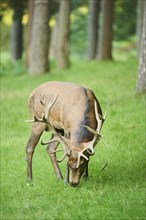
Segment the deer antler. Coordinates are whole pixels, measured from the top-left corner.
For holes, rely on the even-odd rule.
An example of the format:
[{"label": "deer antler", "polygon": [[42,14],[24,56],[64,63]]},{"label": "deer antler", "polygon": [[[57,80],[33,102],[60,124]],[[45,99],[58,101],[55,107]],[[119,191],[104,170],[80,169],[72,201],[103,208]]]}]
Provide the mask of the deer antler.
[{"label": "deer antler", "polygon": [[[57,95],[54,100],[47,105],[45,109],[45,113],[43,113],[42,118],[38,118],[35,116],[34,115],[34,119],[30,120],[25,120],[25,122],[30,123],[38,122],[45,123],[48,125],[49,124],[50,125],[49,121],[48,120],[49,113],[51,108],[57,99],[58,97]],[[44,106],[45,106],[44,102],[40,101],[40,103]]]},{"label": "deer antler", "polygon": [[[45,111],[45,119],[47,120],[49,116],[49,111],[50,113],[51,108],[56,101],[58,97],[58,95],[57,95],[54,100],[47,105]],[[41,100],[42,105],[44,105],[45,107],[45,105]]]},{"label": "deer antler", "polygon": [[30,120],[25,120],[25,122],[29,123],[38,122],[47,123],[47,121],[45,117],[45,113],[44,115],[43,113],[42,118],[38,118],[35,116],[34,115],[34,119]]},{"label": "deer antler", "polygon": [[[52,138],[50,141],[47,142],[43,142],[41,139],[41,145],[48,145],[52,143],[58,141],[56,142],[60,142],[60,140],[57,134],[54,134],[53,140]],[[47,148],[47,147],[46,146],[46,148]]]},{"label": "deer antler", "polygon": [[105,115],[103,117],[103,123],[105,121],[107,116],[107,112],[105,112]]},{"label": "deer antler", "polygon": [[95,154],[94,153],[94,145],[97,140],[99,141],[101,137],[100,133],[102,126],[102,125],[106,118],[106,113],[104,117],[102,117],[99,113],[98,115],[97,107],[97,103],[94,99],[94,104],[95,114],[97,122],[97,126],[96,130],[95,130],[88,126],[84,125],[82,125],[92,133],[94,134],[94,136],[93,140],[89,142],[84,144],[85,147],[84,148],[82,151],[78,152],[78,160],[76,169],[77,167],[78,169],[79,165],[81,156],[85,158],[87,160],[89,160],[88,157],[83,154],[87,149],[87,152],[91,155]]},{"label": "deer antler", "polygon": [[[56,133],[53,138],[53,139],[48,142],[43,142],[41,139],[41,144],[43,145],[50,145],[48,144],[52,143],[56,141],[60,142],[63,146],[63,149],[60,149],[52,151],[51,153],[56,153],[57,152],[64,151],[64,154],[60,160],[57,160],[57,162],[62,162],[65,158],[66,156],[70,154],[70,151],[67,146],[67,142],[69,142],[69,140],[67,138],[63,137],[60,135]],[[45,147],[47,148],[49,146]]]},{"label": "deer antler", "polygon": [[88,161],[89,160],[88,157],[83,154],[83,152],[87,150],[88,148],[87,147],[82,150],[78,152],[78,157],[77,164],[76,168],[78,168],[80,163],[80,158],[83,157]]}]

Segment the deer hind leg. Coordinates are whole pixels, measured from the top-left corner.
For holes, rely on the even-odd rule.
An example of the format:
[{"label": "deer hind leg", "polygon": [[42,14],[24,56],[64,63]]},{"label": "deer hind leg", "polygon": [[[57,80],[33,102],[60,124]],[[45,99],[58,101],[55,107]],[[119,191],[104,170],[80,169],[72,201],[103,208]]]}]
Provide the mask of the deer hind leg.
[{"label": "deer hind leg", "polygon": [[46,125],[44,124],[37,123],[33,123],[32,126],[31,134],[26,147],[26,151],[27,165],[27,181],[32,180],[32,160],[35,148],[38,143],[40,138],[42,134],[45,129]]},{"label": "deer hind leg", "polygon": [[[55,141],[53,142],[49,144],[48,143],[47,151],[53,166],[56,176],[56,177],[58,180],[63,179],[59,166],[56,159],[56,153],[52,153],[55,149],[56,151],[56,149],[59,144],[59,142]],[[51,138],[52,140],[53,138],[53,134]]]}]

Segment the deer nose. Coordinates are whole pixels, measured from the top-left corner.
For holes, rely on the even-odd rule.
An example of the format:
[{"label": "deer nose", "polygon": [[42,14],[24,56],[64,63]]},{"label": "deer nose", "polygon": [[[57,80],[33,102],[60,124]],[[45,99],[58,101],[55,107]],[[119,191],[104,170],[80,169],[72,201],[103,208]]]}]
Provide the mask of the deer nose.
[{"label": "deer nose", "polygon": [[72,187],[76,187],[79,183],[70,182],[70,184]]}]

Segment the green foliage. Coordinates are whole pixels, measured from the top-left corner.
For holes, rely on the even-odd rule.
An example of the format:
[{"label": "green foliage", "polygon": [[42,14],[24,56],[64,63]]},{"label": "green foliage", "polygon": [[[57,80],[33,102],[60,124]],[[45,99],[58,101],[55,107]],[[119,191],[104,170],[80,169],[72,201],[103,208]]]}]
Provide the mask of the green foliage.
[{"label": "green foliage", "polygon": [[87,12],[84,13],[78,9],[74,10],[71,15],[71,24],[70,45],[70,49],[73,54],[81,55],[85,54],[87,45],[87,14],[88,10],[86,9],[88,8],[84,7],[85,10],[87,10]]},{"label": "green foliage", "polygon": [[137,8],[137,0],[115,0],[115,4],[114,21],[114,39],[117,40],[123,40],[127,39],[132,36],[135,35],[136,31],[136,20],[137,16],[136,12]]},{"label": "green foliage", "polygon": [[[53,68],[51,74],[35,77],[30,77],[25,72],[18,77],[10,72],[2,75],[1,82],[1,184],[1,210],[0,217],[2,220],[23,219],[37,220],[88,219],[138,219],[145,219],[145,156],[144,152],[145,144],[145,123],[144,118],[145,104],[145,100],[144,96],[135,96],[134,91],[137,72],[137,62],[133,56],[126,54],[126,61],[123,55],[121,60],[120,53],[117,61],[111,62],[91,62],[72,60],[72,69],[59,71]],[[73,188],[68,185],[64,185],[63,181],[58,182],[56,181],[53,169],[45,149],[39,144],[36,149],[33,161],[33,170],[34,178],[32,184],[27,184],[26,179],[26,163],[23,159],[25,156],[25,148],[29,135],[29,127],[31,126],[23,121],[29,118],[27,103],[27,99],[31,91],[38,85],[44,82],[53,80],[70,81],[92,88],[100,101],[103,111],[108,110],[108,116],[101,133],[103,137],[96,147],[96,153],[91,158],[89,166],[89,180],[85,181],[83,179],[77,188]],[[65,161],[60,166],[64,175],[65,173]],[[43,139],[48,140],[49,134],[45,132]],[[108,165],[105,170],[101,171],[107,161]]]},{"label": "green foliage", "polygon": [[1,47],[1,51],[7,51],[8,53],[9,49],[9,39],[10,31],[9,27],[5,25],[1,22],[0,24],[1,34],[0,39]]},{"label": "green foliage", "polygon": [[7,53],[6,52],[2,54],[1,59],[2,63],[1,61],[0,71],[0,75],[6,75],[10,73],[16,75],[20,75],[24,73],[25,71],[26,73],[26,68],[24,59],[19,60],[17,61],[13,61],[15,62],[10,61],[10,59]]},{"label": "green foliage", "polygon": [[[113,27],[114,32],[113,36],[115,41],[119,41],[128,40],[134,36],[136,32],[136,20],[137,16],[136,12],[137,8],[137,0],[115,0],[114,18]],[[72,11],[71,22],[71,40],[70,44],[71,48],[71,52],[74,54],[85,56],[87,47],[87,43],[88,23],[88,5],[83,7],[87,9],[87,13],[81,13],[83,12],[79,10],[80,8],[76,9]]]}]

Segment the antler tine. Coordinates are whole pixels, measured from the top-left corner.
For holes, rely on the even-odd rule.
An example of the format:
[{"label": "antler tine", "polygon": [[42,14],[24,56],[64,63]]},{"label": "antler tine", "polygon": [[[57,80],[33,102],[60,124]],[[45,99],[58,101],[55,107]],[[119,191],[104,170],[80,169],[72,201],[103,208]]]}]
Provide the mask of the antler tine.
[{"label": "antler tine", "polygon": [[106,111],[104,116],[103,117],[103,121],[105,121],[107,116],[107,111]]},{"label": "antler tine", "polygon": [[54,135],[53,139],[52,139],[47,142],[43,142],[41,139],[41,144],[43,145],[47,145],[52,143],[56,141],[62,143],[63,143],[63,142],[59,135],[57,133],[55,134]]},{"label": "antler tine", "polygon": [[[65,149],[58,149],[53,151],[52,150],[51,154],[63,151],[65,152],[61,159],[57,160],[58,163],[59,161],[59,163],[63,161],[67,155],[67,151],[66,153]],[[48,144],[49,143],[53,143],[51,141],[47,143],[43,143],[41,140],[41,144],[44,145]],[[54,139],[54,141],[55,141],[55,140]],[[48,146],[47,145],[47,147],[48,147]]]},{"label": "antler tine", "polygon": [[[51,109],[51,108],[56,101],[58,97],[58,95],[57,95],[54,100],[47,105],[45,111],[45,118],[47,121],[49,114],[49,113]],[[42,105],[46,105],[42,102],[41,101]]]},{"label": "antler tine", "polygon": [[64,151],[64,154],[61,159],[57,160],[58,163],[59,161],[59,163],[63,161],[68,154],[69,153],[68,150],[64,144],[63,143],[64,149],[60,149],[52,151],[51,153],[56,153],[57,152]]},{"label": "antler tine", "polygon": [[[55,150],[51,152],[52,154],[57,152],[64,151],[64,154],[60,160],[57,160],[58,163],[59,161],[59,163],[63,161],[65,158],[70,152],[70,150],[68,149],[64,140],[68,141],[66,140],[67,139],[63,137],[56,133],[55,135],[54,133],[54,138],[48,142],[43,142],[41,139],[41,144],[43,145],[47,145],[51,143],[55,142],[56,141],[60,142],[63,146],[63,149],[61,149]],[[48,147],[48,146],[45,148],[47,149]]]},{"label": "antler tine", "polygon": [[[47,145],[52,143],[55,142],[55,140],[51,140],[47,142],[44,142],[41,140],[41,145]],[[57,141],[57,140],[56,141]]]},{"label": "antler tine", "polygon": [[76,168],[80,167],[79,166],[81,155],[83,157],[88,161],[89,160],[88,157],[83,154],[83,153],[85,150],[84,148],[82,151],[78,152],[78,159]]},{"label": "antler tine", "polygon": [[31,120],[25,120],[26,123],[32,123],[36,121],[33,119]]},{"label": "antler tine", "polygon": [[[57,99],[58,98],[58,94],[53,101],[48,104],[45,110],[45,112],[42,116],[42,118],[38,118],[35,116],[34,115],[34,119],[30,120],[25,120],[25,122],[30,123],[38,122],[45,123],[49,125],[51,124],[48,122],[48,116],[51,108]],[[45,106],[45,104],[41,99],[40,103],[44,106]]]},{"label": "antler tine", "polygon": [[86,125],[82,125],[85,127],[92,133],[94,134],[94,139],[96,139],[98,134],[99,137],[101,135],[99,134],[102,126],[102,117],[99,113],[98,115],[97,106],[97,104],[95,100],[94,101],[95,114],[97,122],[97,126],[96,130],[95,130],[88,126]]},{"label": "antler tine", "polygon": [[65,152],[61,159],[57,160],[58,163],[62,162],[65,158],[67,155],[67,153]]},{"label": "antler tine", "polygon": [[95,130],[90,127],[86,125],[83,125],[83,127],[87,128],[90,132],[96,135],[97,135],[97,134],[96,130]]},{"label": "antler tine", "polygon": [[43,114],[42,118],[38,118],[35,116],[34,115],[34,119],[30,120],[25,120],[25,122],[30,123],[38,122],[45,123],[46,123],[45,115]]},{"label": "antler tine", "polygon": [[97,108],[97,104],[95,100],[94,100],[95,114],[98,125],[97,124],[97,129],[96,130],[99,135],[102,125],[102,119],[101,115],[98,114]]},{"label": "antler tine", "polygon": [[60,151],[64,151],[64,154],[60,160],[57,160],[58,163],[59,161],[59,163],[63,161],[64,160],[66,156],[70,154],[70,151],[67,147],[68,143],[69,145],[69,140],[66,138],[62,136],[58,135],[58,136],[60,139],[60,143],[62,143],[64,148],[65,149],[56,150],[56,152]]},{"label": "antler tine", "polygon": [[55,150],[50,153],[52,154],[58,152],[64,151],[64,149],[57,149],[59,150]]},{"label": "antler tine", "polygon": [[95,154],[94,153],[94,149],[93,144],[89,144],[91,145],[87,145],[87,152],[91,155]]}]

